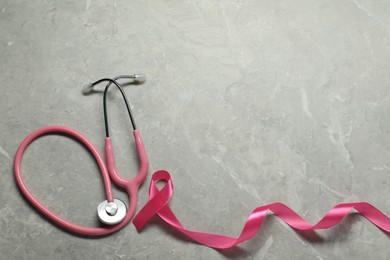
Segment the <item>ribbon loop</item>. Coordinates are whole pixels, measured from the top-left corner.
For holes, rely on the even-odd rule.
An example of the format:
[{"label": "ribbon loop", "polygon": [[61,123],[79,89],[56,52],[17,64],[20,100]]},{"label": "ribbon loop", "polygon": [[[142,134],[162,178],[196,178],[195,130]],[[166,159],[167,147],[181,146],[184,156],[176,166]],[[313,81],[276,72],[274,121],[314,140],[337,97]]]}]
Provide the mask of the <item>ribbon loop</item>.
[{"label": "ribbon loop", "polygon": [[[298,230],[305,230],[328,229],[336,225],[354,209],[379,228],[385,232],[390,233],[390,218],[372,205],[366,202],[360,202],[339,204],[332,208],[317,224],[313,225],[306,221],[290,208],[282,203],[278,202],[258,207],[249,216],[238,238],[215,234],[200,232],[184,228],[170,208],[168,203],[173,193],[173,184],[170,175],[167,171],[157,171],[152,177],[149,192],[149,201],[140,211],[134,219],[133,223],[139,233],[150,219],[156,214],[174,228],[186,235],[193,240],[209,247],[221,249],[227,249],[250,239],[258,232],[268,212],[271,211],[285,222],[291,227]],[[166,184],[160,191],[156,185],[157,181],[165,181]]]},{"label": "ribbon loop", "polygon": [[[156,214],[163,208],[167,205],[173,193],[173,185],[168,172],[164,171],[159,171],[154,173],[151,180],[149,188],[149,199],[148,203],[144,206],[133,220],[133,224],[134,224],[138,232],[140,232],[146,223]],[[160,191],[155,183],[159,181],[166,181],[167,183]]]}]

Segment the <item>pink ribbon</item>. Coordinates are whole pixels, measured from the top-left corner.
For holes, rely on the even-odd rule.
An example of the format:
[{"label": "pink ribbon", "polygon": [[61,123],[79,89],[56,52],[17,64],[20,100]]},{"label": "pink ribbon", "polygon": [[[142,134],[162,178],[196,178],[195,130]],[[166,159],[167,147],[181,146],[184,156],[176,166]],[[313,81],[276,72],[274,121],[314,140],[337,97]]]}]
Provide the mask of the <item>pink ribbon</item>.
[{"label": "pink ribbon", "polygon": [[[390,219],[379,210],[370,204],[366,202],[345,203],[337,205],[328,212],[317,224],[313,225],[307,222],[291,209],[285,205],[278,202],[258,207],[249,216],[238,238],[215,234],[200,232],[188,229],[182,226],[180,222],[170,208],[168,203],[173,193],[173,184],[169,173],[165,171],[158,171],[153,174],[149,190],[149,200],[132,221],[139,233],[152,217],[156,214],[162,218],[167,223],[193,240],[209,247],[221,249],[227,249],[250,239],[257,233],[263,222],[269,210],[271,211],[294,229],[303,230],[329,229],[337,224],[353,209],[357,211],[364,217],[370,221],[379,228],[390,234]],[[165,181],[166,184],[160,191],[156,185],[157,181]]]}]

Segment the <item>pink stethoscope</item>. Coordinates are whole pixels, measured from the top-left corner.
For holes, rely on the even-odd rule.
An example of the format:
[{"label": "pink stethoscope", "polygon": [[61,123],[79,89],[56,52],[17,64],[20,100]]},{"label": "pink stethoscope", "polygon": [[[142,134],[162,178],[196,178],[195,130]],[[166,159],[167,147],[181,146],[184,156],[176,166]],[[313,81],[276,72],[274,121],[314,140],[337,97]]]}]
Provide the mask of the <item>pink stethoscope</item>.
[{"label": "pink stethoscope", "polygon": [[[124,227],[132,218],[136,209],[138,188],[144,181],[147,175],[148,169],[148,161],[144,146],[139,132],[136,127],[127,97],[121,85],[116,81],[125,78],[132,79],[134,83],[143,83],[144,78],[141,74],[119,76],[112,79],[108,78],[101,79],[84,87],[83,93],[87,94],[93,91],[93,87],[103,82],[108,82],[103,95],[103,105],[106,136],[105,141],[105,148],[106,162],[102,157],[94,145],[85,136],[73,129],[62,126],[47,126],[39,129],[28,135],[20,145],[16,153],[14,164],[14,172],[17,184],[25,197],[33,206],[45,216],[60,226],[70,231],[85,235],[96,236],[110,234]],[[30,143],[39,137],[48,134],[61,134],[69,136],[77,140],[89,150],[95,159],[100,169],[102,176],[105,189],[106,200],[100,203],[97,208],[98,218],[105,226],[96,228],[80,226],[58,216],[42,204],[28,189],[21,175],[21,162],[23,158],[23,154]],[[107,113],[107,104],[106,100],[108,90],[111,85],[116,86],[120,91],[125,102],[133,129],[133,134],[140,164],[139,171],[136,176],[130,179],[126,179],[120,176],[116,169],[112,144],[109,132]],[[121,200],[114,198],[111,186],[111,181],[126,191],[130,201],[128,210],[125,204]]]},{"label": "pink stethoscope", "polygon": [[[94,86],[103,82],[108,82],[103,95],[103,105],[106,136],[105,141],[105,148],[106,162],[102,157],[94,145],[84,136],[75,130],[62,126],[49,126],[38,129],[26,137],[20,145],[16,153],[14,164],[14,172],[17,184],[25,197],[38,211],[61,227],[77,234],[96,236],[106,235],[119,230],[131,221],[136,209],[138,188],[145,180],[148,170],[148,161],[144,146],[135,124],[127,97],[122,87],[117,81],[124,78],[131,79],[136,83],[142,83],[144,79],[143,75],[117,76],[113,79],[105,78],[87,85],[82,92],[87,94],[93,91]],[[58,216],[42,204],[28,189],[21,175],[21,162],[25,151],[29,144],[39,137],[48,134],[60,134],[67,135],[77,140],[85,146],[94,157],[100,169],[105,187],[106,200],[100,203],[97,208],[98,216],[104,227],[86,227],[75,224]],[[230,248],[252,238],[260,228],[266,216],[271,211],[291,227],[297,230],[306,230],[329,229],[336,225],[353,210],[357,211],[364,217],[386,233],[390,234],[390,218],[368,202],[355,202],[338,204],[331,209],[317,224],[313,225],[306,221],[295,212],[283,203],[277,202],[258,207],[251,212],[239,236],[235,237],[196,231],[184,227],[168,205],[173,193],[173,183],[170,175],[167,171],[161,170],[154,173],[151,180],[149,192],[149,200],[134,218],[133,223],[137,230],[141,231],[151,218],[157,215],[167,224],[199,243],[214,248],[224,249]],[[133,129],[133,133],[140,163],[139,173],[133,178],[127,179],[120,176],[116,170],[113,149],[109,133],[106,98],[108,90],[111,85],[115,85],[120,91],[125,102]],[[130,201],[128,210],[122,201],[113,197],[111,185],[111,181],[126,191]],[[165,187],[158,189],[155,182],[165,182]]]}]

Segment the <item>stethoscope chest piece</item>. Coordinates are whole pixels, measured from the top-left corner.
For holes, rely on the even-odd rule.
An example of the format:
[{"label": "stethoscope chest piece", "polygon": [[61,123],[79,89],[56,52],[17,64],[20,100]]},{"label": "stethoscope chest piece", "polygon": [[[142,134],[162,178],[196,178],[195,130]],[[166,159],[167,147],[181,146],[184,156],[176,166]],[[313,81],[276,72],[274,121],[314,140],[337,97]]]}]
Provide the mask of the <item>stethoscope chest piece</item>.
[{"label": "stethoscope chest piece", "polygon": [[127,211],[126,206],[122,201],[118,199],[114,199],[113,203],[106,200],[102,202],[99,204],[97,209],[99,220],[103,223],[109,225],[114,225],[119,223],[125,218],[126,214]]}]

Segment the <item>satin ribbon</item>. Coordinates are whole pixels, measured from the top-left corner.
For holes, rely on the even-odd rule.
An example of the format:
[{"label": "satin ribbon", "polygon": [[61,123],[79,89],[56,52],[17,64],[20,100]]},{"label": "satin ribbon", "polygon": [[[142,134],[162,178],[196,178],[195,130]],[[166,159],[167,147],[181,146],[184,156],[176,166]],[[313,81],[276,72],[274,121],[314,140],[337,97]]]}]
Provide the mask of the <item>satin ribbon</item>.
[{"label": "satin ribbon", "polygon": [[[269,211],[271,211],[294,229],[305,231],[309,230],[328,229],[336,225],[347,215],[354,209],[379,228],[390,234],[390,219],[379,210],[367,202],[360,202],[339,204],[332,208],[317,224],[313,225],[307,222],[295,212],[287,206],[278,202],[258,207],[249,216],[238,238],[221,235],[195,231],[183,227],[169,206],[168,203],[172,196],[174,187],[169,173],[165,171],[158,171],[153,174],[149,189],[149,200],[132,221],[139,233],[152,217],[157,214],[167,223],[193,240],[209,247],[221,249],[227,249],[250,239],[257,233]],[[160,181],[166,182],[165,186],[159,191],[156,185]]]}]

